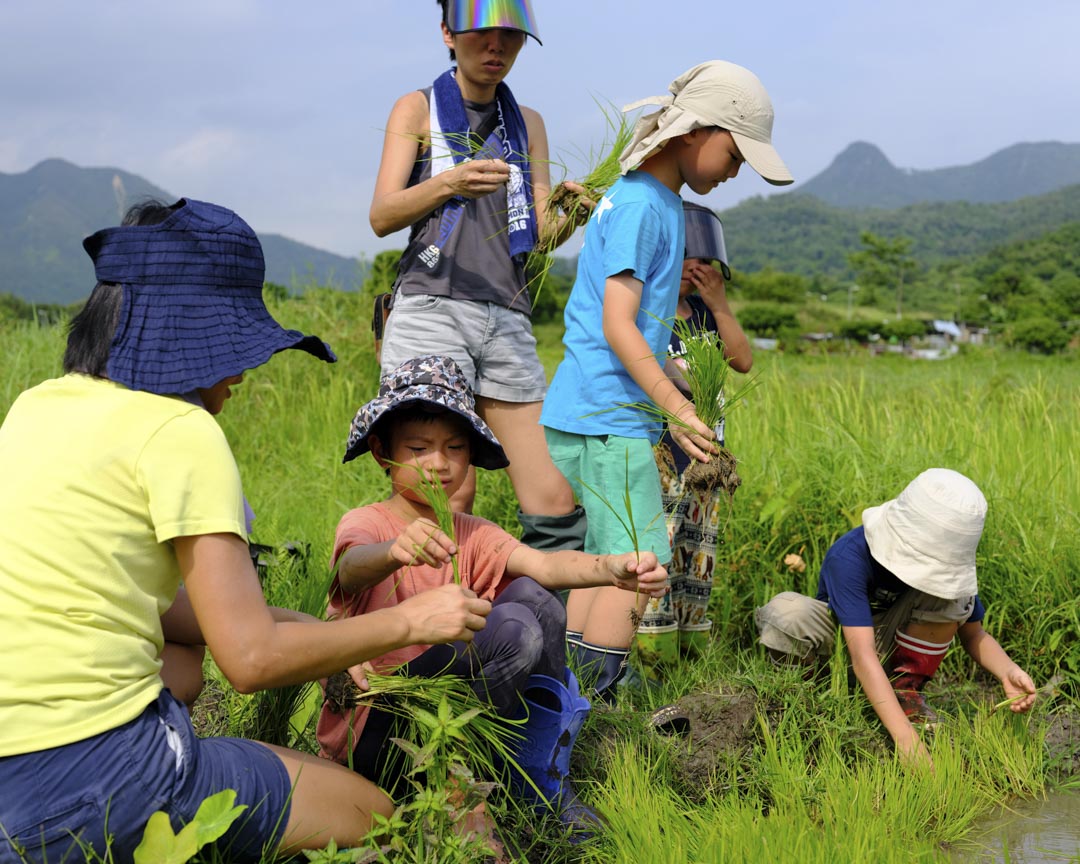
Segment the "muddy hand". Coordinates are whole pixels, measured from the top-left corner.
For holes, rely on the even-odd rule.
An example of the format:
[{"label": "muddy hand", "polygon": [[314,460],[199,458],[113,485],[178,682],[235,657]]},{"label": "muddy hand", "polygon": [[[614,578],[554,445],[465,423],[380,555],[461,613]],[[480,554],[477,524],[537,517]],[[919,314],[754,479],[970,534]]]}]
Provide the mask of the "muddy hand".
[{"label": "muddy hand", "polygon": [[567,219],[573,222],[576,228],[587,223],[596,204],[588,195],[588,190],[581,184],[571,181],[564,181],[562,185],[570,192],[576,196],[575,205],[573,211],[567,214]]},{"label": "muddy hand", "polygon": [[409,644],[438,644],[459,641],[472,641],[476,632],[483,629],[491,609],[490,601],[479,599],[472,590],[456,584],[447,584],[437,588],[422,592],[408,599],[396,607],[404,616],[409,628]]},{"label": "muddy hand", "polygon": [[640,591],[652,597],[661,597],[669,591],[668,573],[665,567],[659,564],[657,557],[652,551],[639,553],[628,553],[624,555],[609,556],[609,567],[612,573],[614,585],[627,590]]}]

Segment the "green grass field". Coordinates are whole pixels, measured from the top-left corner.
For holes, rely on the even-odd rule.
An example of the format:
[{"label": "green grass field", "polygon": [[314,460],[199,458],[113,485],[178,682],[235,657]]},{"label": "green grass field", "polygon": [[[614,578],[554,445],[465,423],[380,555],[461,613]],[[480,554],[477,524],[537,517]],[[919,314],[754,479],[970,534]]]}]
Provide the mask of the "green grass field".
[{"label": "green grass field", "polygon": [[[615,711],[591,713],[574,763],[583,796],[600,808],[611,826],[604,839],[571,848],[510,811],[503,820],[505,838],[529,861],[945,861],[950,846],[962,843],[975,820],[1012,796],[1038,796],[1049,785],[1068,781],[1044,740],[1060,714],[1074,715],[1080,690],[1080,605],[1074,581],[1080,569],[1080,366],[1073,355],[1048,359],[986,349],[931,363],[894,356],[757,354],[754,369],[761,382],[730,416],[726,433],[743,481],[723,536],[711,606],[714,641],[704,659],[681,668],[654,691],[622,695]],[[895,762],[869,706],[836,662],[829,679],[813,684],[768,664],[754,647],[753,609],[779,590],[814,592],[818,567],[831,542],[859,522],[862,509],[894,496],[923,468],[951,467],[973,477],[991,505],[978,557],[980,593],[988,608],[986,627],[1040,685],[1057,676],[1058,685],[1025,717],[990,710],[1001,689],[988,689],[959,648],[950,652],[929,695],[953,717],[931,738],[935,772],[908,772]],[[248,375],[220,417],[240,466],[246,493],[258,516],[253,539],[277,547],[291,541],[307,553],[271,569],[266,588],[274,603],[311,608],[323,602],[330,546],[337,521],[347,509],[385,497],[388,483],[369,458],[341,465],[350,419],[378,387],[366,304],[358,296],[319,291],[272,305],[282,324],[322,335],[341,357],[332,367],[290,350]],[[311,691],[239,696],[218,681],[210,688],[220,696],[219,721],[227,731],[312,749],[312,729],[289,727],[295,701],[313,697]],[[59,372],[64,340],[62,330],[11,325],[5,331],[0,401],[3,413],[21,390]],[[707,721],[709,705],[733,733],[729,750],[659,735],[643,722],[647,709],[678,700],[692,700]],[[515,503],[506,476],[481,472],[476,511],[516,532]],[[558,327],[538,328],[542,359],[551,372],[559,360]],[[781,563],[788,552],[800,552],[809,565],[804,575],[793,574]]]}]

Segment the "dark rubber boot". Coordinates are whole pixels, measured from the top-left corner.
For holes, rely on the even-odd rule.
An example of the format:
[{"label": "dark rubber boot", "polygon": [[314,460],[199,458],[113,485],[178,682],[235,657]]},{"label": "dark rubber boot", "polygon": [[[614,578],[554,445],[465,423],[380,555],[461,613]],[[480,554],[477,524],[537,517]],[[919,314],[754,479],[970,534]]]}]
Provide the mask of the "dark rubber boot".
[{"label": "dark rubber boot", "polygon": [[589,701],[580,695],[577,682],[568,668],[565,672],[565,684],[547,676],[535,675],[529,677],[524,692],[524,700],[527,719],[521,731],[525,737],[516,746],[514,757],[525,776],[518,772],[511,772],[511,787],[516,796],[530,802],[539,810],[553,810],[561,822],[570,832],[571,842],[580,842],[593,836],[602,823],[599,817],[578,798],[569,779],[571,751],[590,708]]},{"label": "dark rubber boot", "polygon": [[595,645],[584,641],[567,641],[568,662],[580,678],[585,688],[609,706],[614,704],[616,696],[615,685],[623,675],[626,668],[629,650]]},{"label": "dark rubber boot", "polygon": [[931,724],[938,722],[938,716],[927,703],[922,693],[924,687],[937,671],[950,643],[941,644],[928,642],[911,637],[898,630],[895,637],[895,647],[886,665],[886,670],[900,706],[912,723]]}]

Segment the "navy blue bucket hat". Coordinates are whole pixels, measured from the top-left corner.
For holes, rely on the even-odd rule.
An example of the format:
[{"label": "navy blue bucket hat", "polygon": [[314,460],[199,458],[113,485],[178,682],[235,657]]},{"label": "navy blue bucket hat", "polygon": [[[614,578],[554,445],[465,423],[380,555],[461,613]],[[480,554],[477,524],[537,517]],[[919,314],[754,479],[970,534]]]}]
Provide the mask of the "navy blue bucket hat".
[{"label": "navy blue bucket hat", "polygon": [[265,363],[275,352],[298,347],[327,362],[337,361],[332,349],[317,337],[282,328],[269,313],[262,298],[265,265],[261,245],[253,230],[237,214],[223,207],[190,199],[180,199],[167,219],[155,225],[108,227],[86,238],[82,245],[93,261],[98,282],[122,285],[122,305],[107,364],[107,377],[132,389],[162,394],[180,394],[207,387]]},{"label": "navy blue bucket hat", "polygon": [[348,462],[370,450],[370,436],[377,422],[390,412],[415,403],[434,406],[450,411],[466,420],[474,431],[471,458],[472,465],[490,470],[505,468],[509,463],[504,450],[492,431],[475,411],[475,399],[467,378],[452,358],[435,355],[427,355],[408,360],[381,378],[378,395],[359,409],[351,423],[343,462]]},{"label": "navy blue bucket hat", "polygon": [[725,280],[730,280],[731,276],[721,220],[711,209],[695,203],[684,201],[683,206],[685,222],[686,248],[684,258],[697,258],[718,262]]}]

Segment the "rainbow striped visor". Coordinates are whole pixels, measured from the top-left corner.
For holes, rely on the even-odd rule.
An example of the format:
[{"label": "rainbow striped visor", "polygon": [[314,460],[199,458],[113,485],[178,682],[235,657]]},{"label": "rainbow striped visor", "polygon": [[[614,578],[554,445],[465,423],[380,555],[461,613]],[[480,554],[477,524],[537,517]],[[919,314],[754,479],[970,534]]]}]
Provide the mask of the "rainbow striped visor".
[{"label": "rainbow striped visor", "polygon": [[541,44],[533,12],[529,0],[449,0],[447,12],[447,25],[452,33],[456,33],[490,29],[508,29],[523,32]]}]

